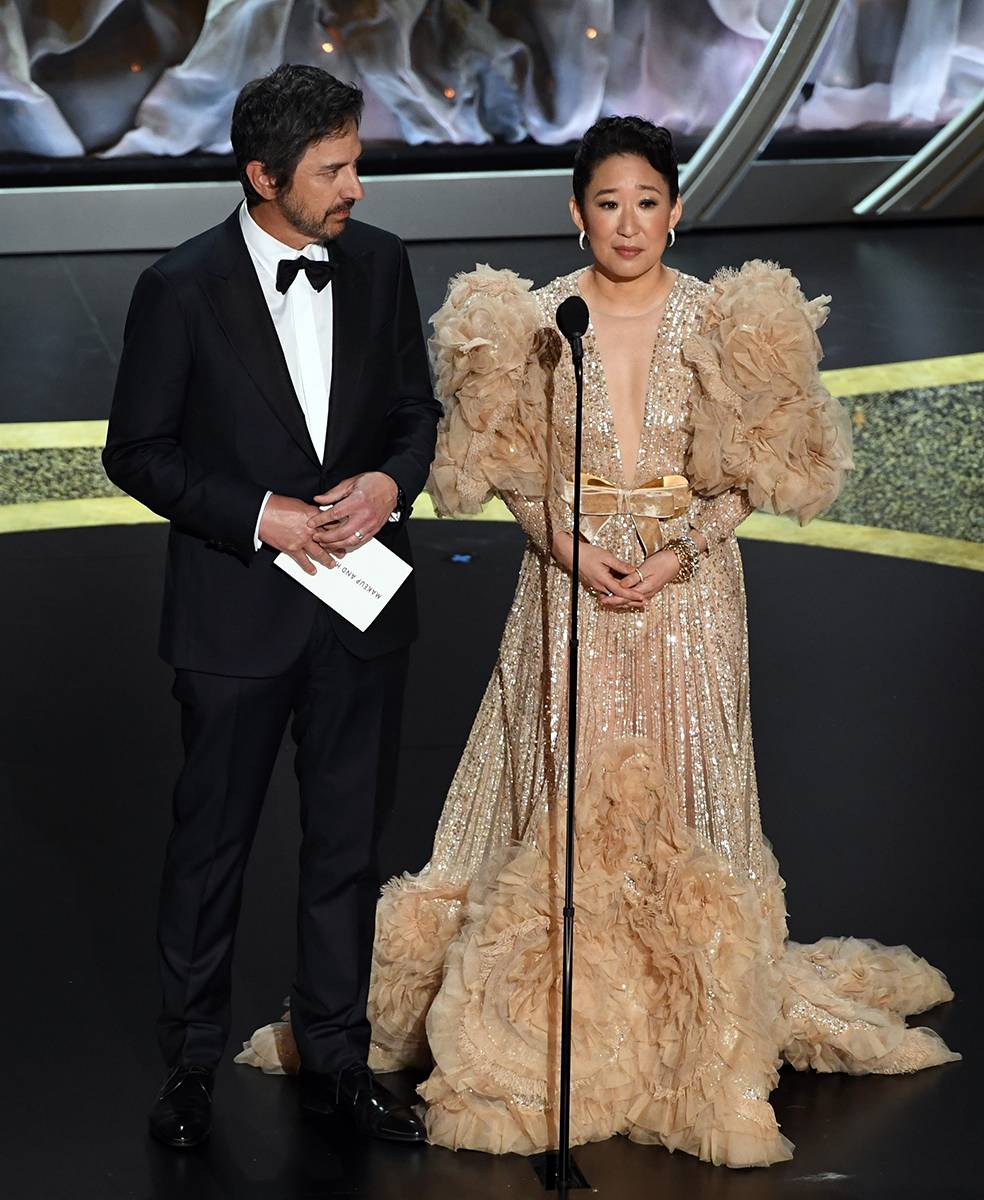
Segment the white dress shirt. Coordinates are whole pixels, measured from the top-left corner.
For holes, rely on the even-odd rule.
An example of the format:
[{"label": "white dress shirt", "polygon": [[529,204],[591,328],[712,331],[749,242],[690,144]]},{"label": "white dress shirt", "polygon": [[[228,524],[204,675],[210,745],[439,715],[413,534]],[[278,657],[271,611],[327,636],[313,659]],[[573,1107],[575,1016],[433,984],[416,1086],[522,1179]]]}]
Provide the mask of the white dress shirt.
[{"label": "white dress shirt", "polygon": [[[284,354],[290,377],[316,452],[322,461],[325,447],[332,372],[333,326],[333,299],[331,281],[319,292],[312,287],[304,270],[299,273],[286,293],[279,292],[276,286],[277,266],[282,259],[303,256],[316,261],[327,261],[329,256],[324,244],[312,242],[300,250],[287,246],[261,228],[251,216],[244,200],[239,212],[241,229]],[[260,549],[259,528],[271,492],[267,492],[259,512],[254,534],[255,549]]]}]

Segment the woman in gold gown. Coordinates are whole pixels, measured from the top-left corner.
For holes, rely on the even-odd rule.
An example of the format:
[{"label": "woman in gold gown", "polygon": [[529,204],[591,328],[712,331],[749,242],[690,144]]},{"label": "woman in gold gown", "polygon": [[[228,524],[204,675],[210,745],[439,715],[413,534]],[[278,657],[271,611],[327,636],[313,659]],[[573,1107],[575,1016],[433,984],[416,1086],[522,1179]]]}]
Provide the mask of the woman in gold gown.
[{"label": "woman in gold gown", "polygon": [[[421,1089],[429,1140],[444,1146],[529,1154],[556,1144],[563,859],[574,398],[571,354],[554,328],[557,305],[571,295],[585,298],[592,320],[584,341],[584,483],[581,540],[580,664],[571,1137],[574,1144],[621,1134],[733,1166],[766,1165],[792,1155],[768,1101],[781,1061],[821,1071],[901,1073],[956,1059],[934,1032],[903,1020],[953,996],[942,974],[908,950],[853,938],[828,938],[807,947],[786,940],[783,882],[761,830],[750,721],[745,597],[735,528],[755,507],[807,521],[832,502],[851,463],[849,423],[818,380],[819,340],[828,296],[807,303],[790,272],[757,260],[705,283],[662,263],[682,210],[670,135],[639,118],[607,118],[588,131],[576,157],[572,216],[590,245],[594,263],[535,292],[512,272],[482,267],[453,279],[432,340],[435,373],[446,410],[429,488],[441,514],[475,513],[494,493],[505,501],[529,538],[498,658],[446,801],[426,868],[386,884],[379,904],[370,1005],[373,1069],[432,1068]],[[256,1032],[238,1059],[273,1071],[297,1068],[287,1021]]]}]

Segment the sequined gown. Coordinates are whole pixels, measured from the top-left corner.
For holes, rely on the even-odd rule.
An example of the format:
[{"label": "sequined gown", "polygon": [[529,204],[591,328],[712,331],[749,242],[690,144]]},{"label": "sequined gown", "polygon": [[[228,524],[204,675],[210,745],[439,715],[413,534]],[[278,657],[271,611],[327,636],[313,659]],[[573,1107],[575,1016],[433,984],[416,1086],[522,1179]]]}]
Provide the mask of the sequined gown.
[{"label": "sequined gown", "polygon": [[[662,476],[681,475],[701,485],[685,513],[659,523],[664,540],[697,527],[710,544],[695,579],[668,585],[641,611],[608,611],[581,590],[572,1142],[621,1134],[734,1166],[763,1165],[792,1155],[768,1102],[782,1057],[801,1070],[895,1073],[956,1059],[931,1030],[906,1027],[904,1017],[952,997],[944,976],[909,950],[851,938],[829,938],[808,947],[786,941],[783,885],[760,826],[750,718],[745,598],[736,528],[755,504],[805,517],[832,499],[850,461],[842,415],[817,382],[815,329],[827,310],[804,301],[792,276],[763,263],[708,283],[678,272],[655,331],[635,478],[625,476],[594,330],[584,338],[584,471],[626,491]],[[555,1143],[570,577],[548,554],[551,534],[572,524],[556,482],[572,475],[574,394],[569,350],[552,331],[557,305],[578,290],[578,272],[532,293],[510,273],[480,269],[455,281],[435,325],[435,365],[448,410],[430,486],[439,512],[473,511],[492,492],[502,496],[529,538],[498,658],[445,803],[428,866],[387,884],[379,904],[370,1007],[373,1068],[432,1067],[420,1089],[430,1140],[453,1147],[533,1153]],[[745,446],[747,427],[729,421],[739,402],[764,428],[774,420],[791,445],[812,444],[813,458],[786,453],[781,470]],[[254,1033],[240,1060],[274,1070],[297,1067],[287,1022]],[[633,564],[645,558],[633,515],[616,513],[593,539]]]}]

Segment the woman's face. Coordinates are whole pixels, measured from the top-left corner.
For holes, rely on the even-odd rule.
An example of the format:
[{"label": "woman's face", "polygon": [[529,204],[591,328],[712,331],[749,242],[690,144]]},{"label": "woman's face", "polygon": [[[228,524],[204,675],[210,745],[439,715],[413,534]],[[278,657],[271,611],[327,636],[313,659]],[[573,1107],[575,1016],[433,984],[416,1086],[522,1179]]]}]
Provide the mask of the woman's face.
[{"label": "woman's face", "polygon": [[658,266],[667,243],[669,229],[677,224],[683,211],[680,198],[671,204],[668,181],[645,158],[632,154],[610,156],[597,166],[587,186],[582,211],[572,197],[571,212],[575,225],[586,232],[595,260],[605,275],[616,279],[636,279]]}]

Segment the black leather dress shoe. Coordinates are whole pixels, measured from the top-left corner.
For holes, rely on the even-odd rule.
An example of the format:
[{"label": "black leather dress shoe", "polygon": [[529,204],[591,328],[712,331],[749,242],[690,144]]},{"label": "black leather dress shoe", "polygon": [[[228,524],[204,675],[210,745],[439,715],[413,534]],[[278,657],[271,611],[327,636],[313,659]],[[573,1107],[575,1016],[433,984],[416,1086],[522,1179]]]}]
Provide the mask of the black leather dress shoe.
[{"label": "black leather dress shoe", "polygon": [[152,1135],[166,1145],[177,1148],[189,1148],[199,1145],[208,1138],[211,1128],[212,1089],[214,1077],[211,1068],[195,1065],[178,1065],[168,1075],[149,1115],[149,1127]]},{"label": "black leather dress shoe", "polygon": [[324,1115],[338,1114],[347,1117],[360,1133],[387,1140],[411,1143],[424,1142],[426,1137],[423,1125],[413,1112],[376,1079],[366,1065],[354,1064],[334,1076],[301,1073],[301,1105],[306,1110]]}]

